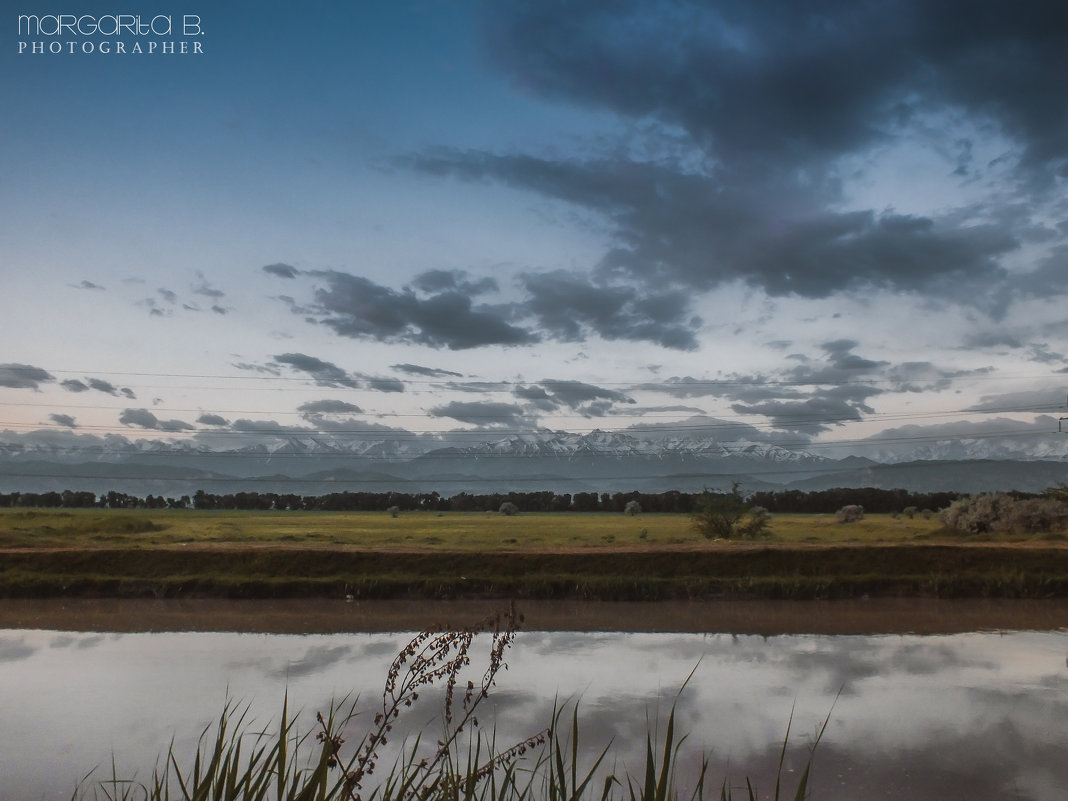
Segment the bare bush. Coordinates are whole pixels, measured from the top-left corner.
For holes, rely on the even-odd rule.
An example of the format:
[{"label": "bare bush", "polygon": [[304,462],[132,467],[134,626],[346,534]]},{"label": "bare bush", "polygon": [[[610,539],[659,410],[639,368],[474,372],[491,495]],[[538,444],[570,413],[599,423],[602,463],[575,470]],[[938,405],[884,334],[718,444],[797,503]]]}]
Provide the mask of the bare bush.
[{"label": "bare bush", "polygon": [[913,520],[918,511],[916,506],[910,506],[903,509],[902,513],[905,517]]},{"label": "bare bush", "polygon": [[397,518],[399,515],[401,509],[397,506],[392,506],[387,509],[387,512],[392,516],[390,517]]},{"label": "bare bush", "polygon": [[997,523],[1007,516],[1009,507],[1015,502],[1008,494],[996,493],[970,496],[956,500],[942,513],[942,522],[949,528],[972,534],[984,533],[996,530]]},{"label": "bare bush", "polygon": [[624,514],[628,516],[635,516],[642,513],[641,504],[636,500],[631,500],[626,503],[624,510]]},{"label": "bare bush", "polygon": [[518,514],[520,510],[516,504],[507,500],[506,502],[502,503],[499,509],[500,514],[508,516],[513,516]]},{"label": "bare bush", "polygon": [[860,521],[864,518],[864,511],[863,506],[857,505],[848,505],[839,509],[836,513],[836,521],[840,523],[848,523]]},{"label": "bare bush", "polygon": [[743,538],[750,539],[770,538],[770,531],[771,515],[765,507],[755,506],[749,509],[748,516],[741,521],[738,526],[738,532]]}]

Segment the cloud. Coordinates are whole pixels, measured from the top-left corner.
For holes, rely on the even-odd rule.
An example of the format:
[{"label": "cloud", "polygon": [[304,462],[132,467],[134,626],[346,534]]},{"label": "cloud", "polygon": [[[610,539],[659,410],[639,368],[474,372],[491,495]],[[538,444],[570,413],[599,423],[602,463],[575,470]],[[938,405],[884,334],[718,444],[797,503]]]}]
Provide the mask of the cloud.
[{"label": "cloud", "polygon": [[366,384],[368,388],[382,392],[395,393],[400,393],[405,391],[405,386],[404,382],[398,379],[389,377],[366,377]]},{"label": "cloud", "polygon": [[811,433],[830,430],[847,422],[862,420],[862,411],[871,412],[875,411],[863,403],[858,403],[854,393],[844,392],[840,389],[819,392],[802,401],[768,401],[749,405],[738,403],[731,404],[732,411],[741,414],[766,416],[774,426],[784,430]]},{"label": "cloud", "polygon": [[[985,3],[982,15],[964,0],[859,5],[848,0],[829,0],[816,6],[771,1],[725,4],[683,0],[672,4],[526,2],[505,0],[482,7],[481,42],[489,61],[523,90],[544,99],[618,117],[624,132],[573,157],[433,148],[399,160],[407,169],[469,181],[490,181],[565,202],[608,223],[613,241],[592,271],[592,284],[618,293],[635,284],[669,294],[679,287],[708,291],[736,281],[778,297],[826,298],[841,293],[904,292],[968,304],[999,318],[1014,298],[1062,294],[1068,232],[1043,221],[1058,218],[1056,181],[1068,175],[1068,114],[1055,76],[1068,72],[1068,52],[1058,34],[1068,22],[1063,7],[1043,1]],[[887,202],[851,201],[850,186],[879,182],[877,171],[918,164],[922,154],[944,162],[943,186],[963,198],[956,207],[915,194],[918,211],[898,211]],[[574,320],[548,306],[542,324],[553,337],[580,338],[581,326],[612,337],[624,328],[587,300]],[[669,347],[687,347],[686,331],[694,329],[676,308],[648,323],[674,327],[646,337]],[[1012,261],[1027,243],[1048,253],[1030,260],[1038,266],[1022,281]]]},{"label": "cloud", "polygon": [[364,412],[359,406],[343,401],[330,399],[310,402],[305,403],[298,407],[298,411],[307,414],[360,414]]},{"label": "cloud", "polygon": [[584,404],[597,400],[607,400],[618,403],[636,403],[633,399],[621,392],[600,387],[579,381],[546,379],[540,382],[540,386],[549,392],[554,400],[573,409],[577,409]]},{"label": "cloud", "polygon": [[287,279],[294,279],[301,272],[291,265],[283,263],[275,263],[262,267],[263,272],[268,274]]},{"label": "cloud", "polygon": [[507,322],[500,312],[486,306],[474,306],[469,296],[455,289],[446,289],[423,298],[410,289],[398,291],[376,284],[366,278],[335,271],[316,271],[308,273],[324,282],[315,292],[315,303],[311,308],[311,313],[340,336],[386,342],[412,343],[459,350],[491,345],[517,345],[537,342],[536,336]]},{"label": "cloud", "polygon": [[473,296],[495,291],[499,288],[496,280],[491,277],[487,277],[473,281],[469,279],[466,271],[458,270],[445,270],[437,269],[424,272],[415,278],[412,282],[413,287],[425,293],[431,294],[446,291],[454,291]]},{"label": "cloud", "polygon": [[193,286],[192,293],[216,299],[226,296],[224,292],[211,286],[202,272],[197,271],[198,283]]},{"label": "cloud", "polygon": [[512,428],[519,427],[527,421],[523,409],[518,405],[496,402],[466,402],[454,401],[447,404],[431,408],[427,413],[433,417],[446,417],[487,428]]},{"label": "cloud", "polygon": [[1057,413],[1068,414],[1066,403],[1068,396],[1068,384],[1052,384],[1044,388],[986,395],[977,403],[971,406],[967,411],[979,411],[988,412],[995,411],[1006,412]]},{"label": "cloud", "polygon": [[785,433],[778,431],[761,429],[746,423],[725,420],[698,413],[683,420],[658,423],[640,423],[624,429],[642,438],[669,440],[693,440],[706,439],[721,442],[766,442],[787,445],[795,447],[807,440],[803,435],[800,439],[796,432]]},{"label": "cloud", "polygon": [[238,432],[249,433],[289,434],[296,433],[306,433],[311,430],[305,427],[295,426],[284,426],[276,421],[272,420],[253,420],[244,418],[234,421],[231,425],[231,430]]},{"label": "cloud", "polygon": [[546,379],[534,385],[516,385],[513,390],[513,395],[518,399],[526,402],[528,406],[539,411],[550,413],[565,408],[575,411],[587,417],[599,417],[611,412],[616,404],[634,404],[635,400],[619,391],[607,389],[579,381]]},{"label": "cloud", "polygon": [[689,310],[689,297],[680,290],[652,292],[634,287],[596,283],[582,276],[560,270],[546,273],[527,273],[521,279],[530,296],[521,309],[533,315],[542,329],[554,338],[569,341],[583,341],[591,332],[609,340],[651,341],[667,348],[693,350],[697,345],[694,331],[701,323]]},{"label": "cloud", "polygon": [[637,2],[573,5],[551,1],[542,3],[500,2],[485,8],[483,44],[491,60],[525,88],[544,96],[609,109],[630,118],[655,118],[678,126],[709,150],[734,161],[771,161],[771,167],[794,168],[882,142],[889,131],[927,109],[951,106],[994,120],[1023,144],[1026,164],[1060,167],[1068,150],[1068,116],[1059,102],[1059,85],[1048,77],[1068,72],[1068,58],[1060,34],[1065,25],[1064,8],[1044,1],[987,3],[981,15],[965,0],[920,0],[859,6],[846,0],[830,0],[815,7],[769,0],[736,4],[681,2],[665,8]]},{"label": "cloud", "polygon": [[30,365],[15,363],[0,364],[0,387],[33,389],[38,391],[40,384],[55,381],[55,377],[43,369]]},{"label": "cloud", "polygon": [[[768,295],[824,298],[843,290],[886,289],[959,295],[959,282],[994,284],[1008,275],[997,259],[1019,248],[1014,234],[991,224],[958,224],[953,220],[866,210],[838,211],[796,189],[777,185],[723,184],[723,178],[687,173],[673,167],[618,158],[583,162],[563,162],[532,157],[437,150],[404,161],[416,170],[468,180],[491,179],[585,207],[614,223],[616,243],[597,264],[595,275],[603,289],[622,294],[613,305],[620,309],[631,297],[626,288],[608,282],[635,281],[648,288],[674,283],[707,291],[736,280],[763,289]],[[686,295],[678,289],[661,290],[658,301],[676,314],[666,344],[670,347],[687,347],[686,326],[678,322]],[[608,324],[609,338],[620,338],[621,326]],[[645,324],[666,322],[661,311]]]},{"label": "cloud", "polygon": [[970,370],[955,370],[940,368],[929,362],[905,362],[894,366],[886,371],[886,377],[891,383],[892,391],[917,393],[949,389],[956,378],[985,375],[993,372],[993,368],[982,368]]},{"label": "cloud", "polygon": [[76,288],[91,291],[102,291],[106,288],[88,280],[83,280],[78,284],[70,285]]},{"label": "cloud", "polygon": [[49,415],[49,419],[58,425],[73,429],[77,427],[74,417],[64,414],[54,413]]},{"label": "cloud", "polygon": [[157,292],[166,302],[173,305],[177,303],[178,297],[174,291],[164,288],[159,288]]},{"label": "cloud", "polygon": [[227,426],[230,422],[218,414],[214,414],[206,413],[201,415],[197,419],[197,423],[204,425],[219,427]]},{"label": "cloud", "polygon": [[298,371],[307,373],[312,376],[318,385],[332,387],[344,386],[352,388],[357,388],[361,385],[360,381],[336,365],[302,353],[285,353],[272,357],[275,363],[286,365]]},{"label": "cloud", "polygon": [[120,388],[103,379],[87,378],[85,382],[77,379],[68,379],[60,383],[60,386],[71,392],[79,393],[94,390],[117,397],[120,395],[129,399],[136,399],[136,395],[131,388]]},{"label": "cloud", "polygon": [[161,420],[146,409],[126,409],[120,414],[119,422],[125,425],[168,432],[176,432],[194,430],[194,426],[181,420]]},{"label": "cloud", "polygon": [[407,363],[391,365],[391,369],[410,374],[428,377],[462,377],[462,373],[441,369],[428,367]]}]

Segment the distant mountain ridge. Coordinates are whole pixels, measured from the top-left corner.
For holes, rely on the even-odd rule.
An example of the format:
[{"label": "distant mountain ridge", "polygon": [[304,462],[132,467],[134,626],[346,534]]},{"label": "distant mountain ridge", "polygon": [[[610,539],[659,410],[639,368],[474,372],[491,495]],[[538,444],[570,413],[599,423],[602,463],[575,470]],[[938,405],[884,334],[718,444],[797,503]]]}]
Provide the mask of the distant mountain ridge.
[{"label": "distant mountain ridge", "polygon": [[853,455],[837,459],[762,441],[641,437],[626,433],[597,430],[582,434],[547,430],[437,447],[428,439],[387,435],[376,438],[288,435],[227,449],[208,449],[195,440],[159,441],[104,437],[89,447],[72,447],[70,443],[24,441],[0,446],[0,493],[74,490],[179,496],[201,489],[212,492],[254,491],[317,494],[346,491],[475,492],[550,490],[558,492],[596,492],[725,489],[738,481],[747,491],[868,486],[926,491],[1039,490],[1068,480],[1068,437],[1058,452],[1057,441],[1038,452],[1048,457],[1023,459],[1003,455],[1019,452],[1000,443],[974,439],[925,442],[910,453],[899,447],[880,460]]}]

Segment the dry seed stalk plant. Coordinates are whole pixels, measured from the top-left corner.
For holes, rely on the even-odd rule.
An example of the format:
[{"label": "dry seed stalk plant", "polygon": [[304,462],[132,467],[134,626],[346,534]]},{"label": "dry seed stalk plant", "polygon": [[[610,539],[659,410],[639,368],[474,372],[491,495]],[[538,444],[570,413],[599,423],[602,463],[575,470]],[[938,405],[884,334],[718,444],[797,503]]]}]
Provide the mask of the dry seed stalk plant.
[{"label": "dry seed stalk plant", "polygon": [[[381,747],[387,744],[395,722],[403,708],[410,707],[419,699],[420,689],[445,681],[443,717],[444,731],[432,754],[417,761],[403,762],[399,783],[392,782],[386,797],[411,801],[424,801],[432,795],[452,795],[463,783],[480,782],[498,768],[507,766],[530,749],[544,744],[549,733],[546,729],[495,755],[484,764],[459,772],[452,769],[455,761],[453,746],[466,728],[478,726],[477,709],[495,684],[497,673],[508,668],[503,655],[514,639],[520,618],[513,603],[505,614],[498,613],[473,626],[458,629],[440,626],[420,632],[400,651],[388,670],[382,698],[382,708],[374,715],[373,726],[346,764],[341,753],[344,740],[329,720],[319,713],[317,739],[323,746],[323,763],[329,771],[344,765],[343,797],[356,801],[362,801],[361,792],[364,780],[374,773]],[[492,632],[488,664],[480,684],[467,680],[460,707],[456,708],[456,690],[461,671],[471,663],[470,649],[477,634]]]}]

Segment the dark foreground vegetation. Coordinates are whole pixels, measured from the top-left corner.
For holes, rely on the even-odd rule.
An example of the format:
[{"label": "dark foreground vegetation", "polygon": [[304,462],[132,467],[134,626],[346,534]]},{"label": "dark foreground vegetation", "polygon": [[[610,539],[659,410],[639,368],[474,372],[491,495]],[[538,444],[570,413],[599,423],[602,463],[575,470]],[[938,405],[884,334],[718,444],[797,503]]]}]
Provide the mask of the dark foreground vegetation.
[{"label": "dark foreground vegetation", "polygon": [[[171,497],[153,496],[139,497],[113,491],[97,496],[93,493],[67,490],[63,492],[29,493],[0,493],[0,508],[74,508],[322,511],[386,511],[393,508],[403,511],[459,512],[464,511],[498,511],[504,503],[511,503],[521,512],[590,512],[625,513],[628,503],[637,503],[644,513],[692,514],[703,494],[674,491],[659,493],[593,493],[518,492],[483,494],[460,493],[446,498],[437,493],[367,492],[343,492],[317,496],[248,492],[218,495],[200,490],[192,496]],[[813,492],[794,490],[746,494],[747,501],[772,513],[832,513],[845,505],[860,505],[870,513],[894,513],[910,507],[934,510],[944,509],[962,495],[954,492],[915,493],[900,489],[840,488]],[[1036,497],[1026,493],[1012,493],[1015,498]]]},{"label": "dark foreground vegetation", "polygon": [[859,504],[837,505],[857,495],[812,493],[833,512],[814,515],[772,512],[737,493],[702,493],[686,514],[651,513],[631,497],[618,514],[520,512],[510,501],[482,512],[402,511],[397,503],[380,511],[301,512],[162,509],[0,509],[0,597],[183,597],[276,598],[299,597],[382,599],[415,598],[506,598],[646,600],[736,598],[819,599],[888,596],[1039,598],[1068,596],[1068,488],[1058,487],[1037,498],[998,494],[959,498],[938,513],[919,507],[917,495],[898,494],[893,514],[871,514]]},{"label": "dark foreground vegetation", "polygon": [[1068,548],[1035,544],[1024,547],[977,544],[971,545],[791,546],[761,545],[730,548],[663,548],[652,550],[595,549],[563,552],[369,551],[360,549],[208,547],[190,549],[178,546],[6,551],[0,555],[0,594],[7,597],[47,597],[51,596],[283,598],[287,597],[382,598],[511,598],[641,600],[737,598],[809,599],[849,598],[870,595],[950,597],[1062,597],[1068,595]]},{"label": "dark foreground vegetation", "polygon": [[[812,743],[805,766],[787,789],[783,767],[789,739],[788,722],[771,795],[746,779],[712,779],[707,755],[698,761],[692,776],[679,774],[684,737],[675,732],[675,707],[669,711],[663,735],[644,734],[644,767],[633,773],[613,756],[613,743],[598,744],[592,754],[580,744],[580,715],[577,702],[568,709],[558,706],[516,743],[497,743],[492,720],[479,721],[484,701],[495,691],[497,675],[506,667],[505,654],[514,638],[519,618],[513,605],[508,611],[465,629],[437,628],[417,634],[390,664],[380,702],[361,716],[357,701],[340,703],[316,716],[317,728],[301,733],[284,700],[280,720],[264,730],[231,705],[225,708],[211,737],[206,730],[195,753],[187,758],[171,749],[145,778],[121,772],[117,754],[108,779],[89,775],[75,793],[75,800],[142,801],[221,799],[301,801],[650,801],[732,799],[735,792],[752,801],[760,789],[762,797],[800,801],[808,797],[813,755],[826,726],[826,720]],[[401,734],[411,710],[437,701],[441,725]],[[472,671],[472,648],[479,633],[490,639],[485,667]]]}]

